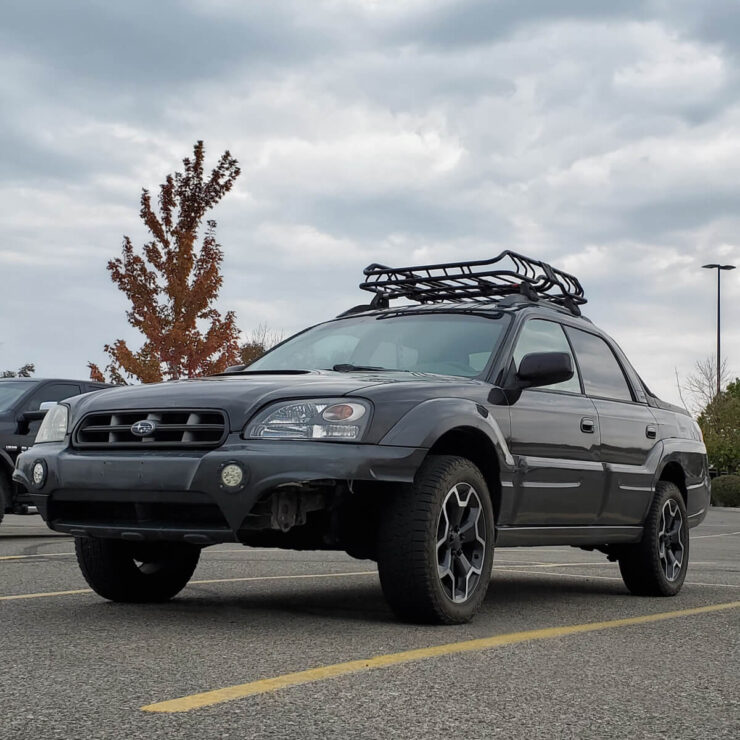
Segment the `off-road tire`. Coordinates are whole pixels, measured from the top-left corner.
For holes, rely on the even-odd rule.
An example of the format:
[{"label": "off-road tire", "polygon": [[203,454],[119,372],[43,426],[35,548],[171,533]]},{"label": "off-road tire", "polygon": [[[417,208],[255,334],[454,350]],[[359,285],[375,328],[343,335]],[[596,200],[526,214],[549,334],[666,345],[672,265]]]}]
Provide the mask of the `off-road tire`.
[{"label": "off-road tire", "polygon": [[[675,484],[665,481],[659,481],[656,487],[656,492],[645,522],[642,540],[638,543],[622,547],[619,556],[619,567],[625,584],[632,594],[642,596],[674,596],[679,592],[685,579],[689,561],[689,540],[688,519],[685,504],[680,490]],[[679,531],[681,545],[683,549],[680,569],[673,580],[669,580],[661,556],[661,523],[665,506],[679,512],[681,520]]]},{"label": "off-road tire", "polygon": [[[462,457],[432,454],[421,466],[412,485],[398,490],[389,499],[387,508],[381,515],[378,538],[378,565],[381,584],[385,596],[394,613],[403,620],[416,623],[455,624],[468,622],[479,609],[486,595],[492,571],[494,536],[494,515],[488,488],[480,471],[473,463]],[[454,601],[446,591],[438,559],[438,530],[442,523],[442,509],[450,494],[460,483],[467,492],[472,487],[480,503],[480,533],[485,532],[485,542],[477,556],[480,572],[470,592],[462,603]]]},{"label": "off-road tire", "polygon": [[121,540],[78,537],[74,541],[78,564],[86,581],[98,595],[115,602],[142,603],[163,602],[169,600],[182,590],[191,578],[200,557],[200,548],[186,543],[132,543]]}]

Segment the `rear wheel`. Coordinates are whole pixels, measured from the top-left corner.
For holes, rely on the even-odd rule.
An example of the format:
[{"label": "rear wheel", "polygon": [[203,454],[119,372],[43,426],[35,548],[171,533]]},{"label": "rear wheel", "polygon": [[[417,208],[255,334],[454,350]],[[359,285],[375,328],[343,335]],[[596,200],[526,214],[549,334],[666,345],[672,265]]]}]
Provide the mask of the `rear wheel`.
[{"label": "rear wheel", "polygon": [[378,565],[382,588],[391,607],[401,619],[414,622],[450,624],[468,622],[479,609],[489,585],[493,559],[494,525],[493,509],[485,480],[477,467],[467,459],[453,456],[430,456],[420,469],[412,486],[395,494],[387,510],[381,518],[378,547]]},{"label": "rear wheel", "polygon": [[97,594],[112,601],[137,603],[160,602],[169,600],[182,590],[191,578],[200,557],[200,548],[186,543],[134,543],[118,540],[78,537],[75,542],[77,560],[83,575],[90,586]]},{"label": "rear wheel", "polygon": [[634,595],[655,596],[673,596],[679,592],[685,579],[689,561],[689,546],[688,519],[682,494],[675,484],[661,480],[657,485],[655,497],[645,522],[642,542],[622,548],[619,558],[620,571],[626,586]]}]

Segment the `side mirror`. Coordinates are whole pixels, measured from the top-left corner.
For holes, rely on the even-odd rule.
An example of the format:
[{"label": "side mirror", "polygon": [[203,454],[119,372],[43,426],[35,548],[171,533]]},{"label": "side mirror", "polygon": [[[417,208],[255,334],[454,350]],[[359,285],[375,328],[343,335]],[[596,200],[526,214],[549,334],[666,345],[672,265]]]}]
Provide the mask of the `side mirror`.
[{"label": "side mirror", "polygon": [[509,373],[509,380],[505,387],[494,387],[489,394],[488,402],[497,405],[513,405],[520,397],[523,390],[532,387],[545,386],[569,380],[575,375],[571,356],[565,352],[543,352],[526,354],[520,362],[518,370],[512,381],[513,365]]},{"label": "side mirror", "polygon": [[21,435],[25,435],[29,433],[30,429],[30,424],[35,421],[39,421],[43,419],[50,409],[58,404],[55,402],[42,402],[38,410],[26,411],[17,418],[17,423],[16,434]]},{"label": "side mirror", "polygon": [[571,356],[565,352],[543,352],[525,355],[522,359],[516,376],[518,385],[522,388],[546,386],[566,381],[573,377],[574,371]]}]

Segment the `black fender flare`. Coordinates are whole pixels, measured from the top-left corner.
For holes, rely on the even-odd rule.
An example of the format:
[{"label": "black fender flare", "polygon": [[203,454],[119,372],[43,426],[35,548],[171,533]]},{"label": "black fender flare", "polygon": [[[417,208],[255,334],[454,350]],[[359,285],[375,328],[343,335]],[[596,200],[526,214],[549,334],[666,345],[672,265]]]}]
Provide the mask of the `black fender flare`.
[{"label": "black fender flare", "polygon": [[490,441],[497,454],[501,471],[513,472],[515,461],[509,450],[505,435],[497,422],[485,407],[470,400],[457,398],[438,398],[424,401],[409,411],[388,431],[381,441],[381,445],[412,447],[428,449],[446,433],[459,428],[472,428],[483,433]]},{"label": "black fender flare", "polygon": [[664,441],[663,453],[655,471],[653,488],[664,475],[664,471],[667,466],[674,463],[680,466],[684,476],[684,480],[687,510],[690,520],[694,520],[697,525],[705,514],[710,502],[710,484],[705,444],[698,441],[675,438],[669,438]]}]

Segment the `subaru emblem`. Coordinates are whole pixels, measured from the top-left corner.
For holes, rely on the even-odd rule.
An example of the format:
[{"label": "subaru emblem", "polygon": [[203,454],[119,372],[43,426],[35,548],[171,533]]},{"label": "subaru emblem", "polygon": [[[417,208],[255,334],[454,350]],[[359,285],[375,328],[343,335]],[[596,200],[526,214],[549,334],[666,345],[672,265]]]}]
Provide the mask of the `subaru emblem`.
[{"label": "subaru emblem", "polygon": [[149,420],[141,420],[132,425],[130,429],[131,433],[139,437],[146,437],[150,436],[154,433],[156,426],[154,422]]}]

